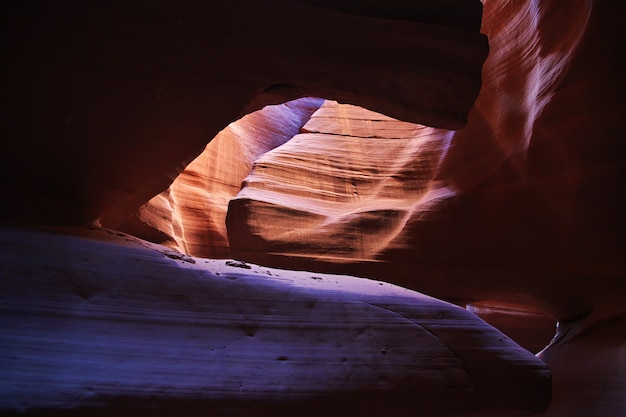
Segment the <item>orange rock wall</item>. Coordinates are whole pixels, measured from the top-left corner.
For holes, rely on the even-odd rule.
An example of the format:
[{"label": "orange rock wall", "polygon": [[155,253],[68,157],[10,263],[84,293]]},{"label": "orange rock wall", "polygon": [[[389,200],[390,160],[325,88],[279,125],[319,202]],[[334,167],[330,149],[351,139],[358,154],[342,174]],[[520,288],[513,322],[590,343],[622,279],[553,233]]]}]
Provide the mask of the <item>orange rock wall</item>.
[{"label": "orange rock wall", "polygon": [[435,129],[399,121],[361,108],[327,101],[303,128],[303,132],[284,145],[265,154],[257,160],[241,191],[229,206],[228,226],[233,248],[242,252],[275,252],[290,256],[300,256],[329,261],[348,262],[374,259],[401,232],[414,206],[431,207],[441,198],[447,196],[446,191],[431,185],[450,136],[437,135]]},{"label": "orange rock wall", "polygon": [[486,1],[482,31],[490,37],[491,52],[483,71],[483,87],[465,128],[456,132],[408,125],[377,133],[384,117],[364,112],[355,116],[351,107],[323,106],[300,136],[260,158],[229,210],[228,227],[232,248],[238,256],[275,265],[343,271],[384,279],[444,297],[460,300],[499,299],[537,305],[559,318],[576,317],[607,297],[623,293],[625,236],[624,203],[618,190],[625,186],[623,135],[618,126],[626,108],[623,68],[616,59],[625,36],[616,34],[616,17],[623,8],[614,2],[510,2]]},{"label": "orange rock wall", "polygon": [[201,155],[189,164],[168,189],[153,198],[139,209],[137,214],[121,228],[134,235],[164,242],[187,254],[206,257],[228,257],[229,249],[225,220],[228,203],[240,189],[242,180],[246,177],[257,157],[291,139],[324,100],[308,98],[268,107],[248,115],[222,130],[207,146]]}]

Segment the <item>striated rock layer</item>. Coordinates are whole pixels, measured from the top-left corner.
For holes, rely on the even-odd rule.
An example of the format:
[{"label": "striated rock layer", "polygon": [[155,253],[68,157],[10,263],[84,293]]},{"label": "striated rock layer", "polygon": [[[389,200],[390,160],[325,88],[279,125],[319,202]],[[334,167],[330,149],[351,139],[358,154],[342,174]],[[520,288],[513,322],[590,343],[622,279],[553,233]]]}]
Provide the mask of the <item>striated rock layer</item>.
[{"label": "striated rock layer", "polygon": [[214,2],[191,0],[172,0],[94,3],[61,0],[56,2],[3,0],[0,12],[3,27],[2,162],[0,166],[4,203],[0,207],[4,222],[79,223],[99,218],[106,226],[119,227],[146,201],[163,191],[216,134],[234,120],[268,104],[276,104],[306,96],[324,97],[357,104],[403,118],[447,128],[462,128],[480,87],[481,68],[488,51],[486,37],[479,33],[482,9],[480,0],[449,0],[444,2],[391,0],[382,5],[375,2],[339,2],[334,5],[322,0],[297,0]]},{"label": "striated rock layer", "polygon": [[129,220],[122,225],[120,229],[139,237],[166,244],[187,254],[205,257],[228,257],[229,247],[225,222],[228,203],[240,190],[242,180],[249,174],[253,163],[259,156],[291,139],[324,100],[304,98],[279,105],[269,106],[244,117],[221,131],[206,147],[202,154],[188,165],[167,190],[154,197],[147,203]]},{"label": "striated rock layer", "polygon": [[402,230],[412,210],[419,204],[426,210],[440,199],[450,195],[451,191],[432,187],[432,180],[447,144],[430,128],[400,121],[360,108],[327,101],[312,117],[303,128],[303,132],[284,145],[265,154],[255,162],[253,170],[245,180],[241,192],[230,202],[227,223],[232,249],[241,256],[252,256],[265,253],[309,257],[317,260],[345,262],[373,260]]},{"label": "striated rock layer", "polygon": [[119,412],[143,415],[201,415],[275,415],[279,413],[340,416],[357,412],[363,416],[395,415],[520,416],[545,409],[550,399],[550,375],[544,363],[496,330],[462,308],[390,284],[352,277],[279,270],[233,261],[193,258],[168,248],[105,229],[77,229],[29,231],[9,229],[0,233],[0,325],[3,333],[0,348],[0,412],[17,411],[38,415],[57,410],[65,415],[100,415]]},{"label": "striated rock layer", "polygon": [[465,128],[456,132],[407,124],[352,107],[326,104],[313,117],[300,136],[258,159],[241,192],[230,204],[227,226],[234,255],[266,264],[293,268],[302,267],[377,277],[452,300],[499,300],[509,303],[531,304],[560,319],[576,318],[604,300],[624,297],[626,287],[624,199],[619,191],[626,187],[624,134],[619,126],[626,111],[626,78],[618,57],[625,38],[617,16],[626,16],[623,3],[582,1],[572,5],[557,1],[500,2],[486,1],[482,30],[490,37],[491,53],[483,67],[483,87]]}]

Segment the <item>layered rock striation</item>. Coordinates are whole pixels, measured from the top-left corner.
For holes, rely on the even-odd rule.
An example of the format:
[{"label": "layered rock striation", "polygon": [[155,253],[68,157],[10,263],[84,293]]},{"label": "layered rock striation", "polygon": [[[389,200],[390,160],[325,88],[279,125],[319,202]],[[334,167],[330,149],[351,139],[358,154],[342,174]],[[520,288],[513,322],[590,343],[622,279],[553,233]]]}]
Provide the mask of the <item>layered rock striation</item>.
[{"label": "layered rock striation", "polygon": [[5,202],[2,217],[11,222],[82,223],[96,219],[111,227],[119,227],[143,204],[170,185],[174,178],[201,152],[209,141],[231,122],[268,104],[276,104],[311,95],[351,102],[411,120],[453,129],[463,126],[480,88],[481,68],[488,50],[486,37],[479,33],[482,8],[480,0],[421,1],[408,3],[396,0],[384,4],[339,2],[339,8],[322,1],[281,0],[266,4],[251,0],[222,3],[187,0],[180,2],[143,0],[129,4],[121,2],[97,4],[60,1],[55,3],[10,1],[3,3],[3,141],[1,172]]},{"label": "layered rock striation", "polygon": [[452,193],[432,185],[439,163],[448,145],[447,139],[437,135],[434,129],[400,121],[357,107],[326,101],[303,128],[301,133],[284,145],[265,154],[257,160],[240,193],[230,202],[227,223],[232,248],[239,256],[250,257],[258,253],[283,254],[287,257],[306,257],[321,261],[353,262],[374,260],[404,228],[411,211],[420,204],[425,208],[436,205],[438,200]]},{"label": "layered rock striation", "polygon": [[253,162],[261,155],[291,139],[322,103],[322,99],[304,98],[279,105],[269,106],[248,115],[225,128],[208,144],[203,152],[186,167],[167,190],[154,197],[119,228],[138,237],[162,243],[190,255],[206,257],[228,257],[230,250],[226,228],[226,215],[229,201],[239,192],[242,182],[251,170]]},{"label": "layered rock striation", "polygon": [[[614,34],[615,11],[609,3],[580,2],[572,6],[557,1],[531,2],[486,2],[482,30],[490,37],[491,53],[483,69],[483,87],[465,128],[456,132],[407,124],[351,107],[325,104],[293,140],[258,159],[237,198],[230,202],[228,225],[231,249],[240,256],[290,268],[299,265],[383,278],[436,295],[454,299],[520,301],[542,307],[558,318],[568,319],[583,314],[606,297],[623,296],[624,256],[624,202],[617,190],[624,188],[626,177],[623,168],[624,146],[618,120],[626,111],[623,69],[615,58],[624,37]],[[387,275],[388,265],[393,265],[394,276]]]}]

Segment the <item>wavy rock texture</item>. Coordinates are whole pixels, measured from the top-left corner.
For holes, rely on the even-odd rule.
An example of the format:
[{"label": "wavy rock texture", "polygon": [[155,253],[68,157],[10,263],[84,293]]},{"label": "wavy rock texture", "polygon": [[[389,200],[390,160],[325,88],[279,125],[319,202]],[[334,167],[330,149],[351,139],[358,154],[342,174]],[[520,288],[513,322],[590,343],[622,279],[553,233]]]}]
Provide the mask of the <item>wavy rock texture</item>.
[{"label": "wavy rock texture", "polygon": [[400,121],[360,108],[326,101],[303,128],[303,132],[284,145],[264,155],[257,160],[240,193],[230,203],[227,223],[231,245],[238,254],[259,253],[279,253],[288,256],[302,256],[322,260],[342,260],[351,262],[374,259],[401,232],[412,210],[419,204],[426,210],[451,193],[444,189],[431,187],[431,183],[447,143],[439,136],[430,136],[434,129]]},{"label": "wavy rock texture", "polygon": [[450,128],[463,127],[480,88],[480,71],[488,50],[486,37],[479,32],[483,4],[478,0],[449,0],[444,2],[391,0],[382,5],[371,3],[279,0],[269,3],[252,0],[225,2],[146,0],[104,3],[3,1],[3,119],[0,133],[4,139],[0,169],[6,201],[0,207],[8,222],[79,223],[99,218],[103,224],[118,228],[143,204],[166,188],[216,134],[233,121],[268,104],[277,104],[305,96],[324,97],[357,104],[415,121]]},{"label": "wavy rock texture", "polygon": [[[378,278],[461,303],[489,301],[501,312],[510,306],[513,311],[497,317],[483,310],[478,313],[506,328],[530,346],[534,342],[524,336],[524,327],[530,325],[533,331],[546,328],[541,317],[550,316],[563,324],[612,305],[600,327],[583,325],[580,337],[557,340],[541,355],[555,371],[555,398],[545,416],[623,415],[626,387],[622,320],[626,295],[626,217],[622,190],[626,189],[626,150],[621,120],[626,112],[626,80],[623,56],[626,39],[623,28],[626,3],[613,1],[583,1],[572,4],[556,1],[486,1],[482,31],[489,36],[491,51],[483,70],[483,87],[465,128],[456,132],[422,127],[413,140],[419,144],[411,158],[411,147],[380,139],[372,127],[381,117],[372,114],[362,121],[350,114],[338,130],[327,125],[314,143],[312,134],[297,136],[301,148],[289,144],[263,156],[247,179],[246,186],[230,206],[227,226],[234,255],[275,266],[333,271]],[[539,311],[528,319],[514,311]],[[360,136],[371,136],[364,152]],[[335,117],[341,119],[349,110],[335,110]],[[337,142],[327,139],[338,133],[344,136]],[[287,168],[291,174],[284,180],[278,179]],[[329,200],[338,211],[324,209]],[[299,166],[306,167],[300,175],[295,174]],[[391,198],[389,183],[396,189]],[[284,227],[274,227],[280,218]],[[369,122],[370,132],[361,128]]]},{"label": "wavy rock texture", "polygon": [[[353,108],[327,105],[315,114],[303,134],[259,159],[237,198],[231,201],[228,222],[230,245],[236,255],[275,266],[316,268],[382,278],[445,298],[531,303],[560,318],[576,317],[604,298],[624,295],[624,215],[626,208],[617,190],[625,187],[623,134],[618,120],[626,111],[623,69],[615,58],[624,36],[616,34],[617,17],[624,9],[613,2],[579,2],[571,6],[558,1],[514,2],[486,1],[483,31],[490,37],[491,53],[483,69],[484,84],[466,128],[456,132],[410,125]],[[394,265],[394,275],[388,276],[389,263]]]},{"label": "wavy rock texture", "polygon": [[167,190],[151,199],[127,222],[120,229],[139,237],[162,243],[190,255],[206,257],[228,257],[229,247],[225,222],[228,203],[239,191],[243,180],[251,170],[253,162],[262,154],[290,140],[322,103],[321,99],[304,98],[279,105],[269,106],[244,117],[221,131],[207,146],[200,156],[190,163]]},{"label": "wavy rock texture", "polygon": [[550,375],[545,364],[498,331],[462,308],[386,283],[351,277],[280,270],[238,262],[194,258],[122,233],[101,229],[57,229],[45,231],[3,230],[0,236],[0,323],[3,335],[0,347],[0,411],[19,411],[37,415],[52,410],[69,415],[101,415],[119,412],[136,415],[180,415],[181,409],[194,415],[278,415],[347,415],[378,416],[387,411],[393,415],[518,416],[545,409],[550,399]]}]

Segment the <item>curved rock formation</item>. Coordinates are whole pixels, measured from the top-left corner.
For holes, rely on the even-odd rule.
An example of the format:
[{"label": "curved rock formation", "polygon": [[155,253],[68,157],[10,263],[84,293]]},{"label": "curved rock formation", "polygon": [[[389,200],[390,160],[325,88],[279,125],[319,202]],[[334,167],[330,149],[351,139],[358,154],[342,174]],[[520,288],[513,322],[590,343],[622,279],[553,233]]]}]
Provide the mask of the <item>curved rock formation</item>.
[{"label": "curved rock formation", "polygon": [[250,171],[253,163],[259,156],[291,139],[324,100],[305,98],[279,105],[269,106],[246,116],[222,130],[207,146],[200,156],[190,163],[167,190],[154,197],[119,228],[138,237],[143,237],[154,242],[164,243],[187,254],[205,257],[229,257],[229,246],[225,222],[228,203],[240,190],[242,181]]},{"label": "curved rock formation", "polygon": [[591,314],[579,319],[560,323],[557,334],[549,346],[537,355],[548,364],[553,374],[554,397],[548,410],[538,415],[543,417],[621,416],[626,410],[626,398],[624,394],[626,385],[626,363],[624,355],[626,348],[626,317],[622,299],[613,305],[609,302],[596,308]]},{"label": "curved rock formation", "polygon": [[[361,151],[359,139],[341,137],[339,143],[323,140],[272,151],[260,160],[237,199],[232,201],[228,228],[235,255],[270,265],[340,272],[379,278],[462,303],[488,301],[497,310],[540,311],[530,320],[505,312],[499,316],[482,312],[483,316],[525,340],[524,327],[547,328],[535,319],[547,315],[581,329],[581,336],[558,338],[541,355],[555,371],[555,398],[545,416],[622,415],[625,389],[623,318],[626,295],[626,242],[625,205],[620,190],[626,189],[626,150],[621,120],[626,112],[624,61],[626,3],[611,1],[585,1],[572,4],[556,1],[503,2],[486,0],[483,30],[490,38],[491,53],[483,69],[483,87],[465,128],[457,132],[426,128],[414,138],[433,145],[414,156],[415,165],[381,176],[379,185],[400,180],[413,187],[411,194],[397,191],[390,200],[383,185],[370,198],[380,204],[372,211],[363,203],[344,210],[358,178],[376,178],[379,165],[392,167],[393,163],[373,156],[394,154],[393,162],[404,159],[403,151],[392,151],[383,139],[383,150]],[[341,133],[326,125],[324,133],[377,138],[375,130],[366,133],[349,118],[344,120]],[[297,177],[296,166],[283,158],[288,153],[308,170]],[[323,182],[324,173],[311,167],[317,162],[326,172],[343,173]],[[286,228],[267,227],[266,219],[281,219]],[[328,199],[335,198],[337,211],[323,210]],[[599,314],[603,314],[602,326],[587,325]],[[292,170],[284,181],[277,179],[286,166]],[[370,127],[381,118],[369,115]]]},{"label": "curved rock formation", "polygon": [[[2,3],[3,35],[3,161],[0,166],[5,198],[2,217],[12,222],[75,223],[100,218],[103,224],[118,228],[138,207],[163,190],[221,129],[237,118],[271,103],[276,104],[304,96],[326,97],[370,107],[406,119],[455,129],[463,126],[480,87],[480,71],[488,50],[486,37],[479,33],[482,5],[479,0],[451,0],[444,2],[391,0],[381,7],[366,3],[339,11],[322,1],[277,0],[267,4],[252,0],[235,2],[146,1],[98,3],[6,1]],[[383,11],[382,19],[368,16]]]},{"label": "curved rock formation", "polygon": [[[625,408],[623,300],[626,299],[626,185],[623,115],[626,114],[626,3],[620,0],[484,0],[484,24],[479,28],[482,4],[477,0],[280,0],[267,4],[246,0],[225,4],[187,0],[97,4],[3,1],[2,224],[78,224],[99,219],[105,226],[120,227],[191,253],[236,257],[270,265],[378,278],[456,302],[536,347],[541,342],[526,339],[531,330],[544,329],[546,316],[559,320],[559,335],[540,355],[553,369],[555,395],[545,415],[613,417]],[[346,323],[357,323],[363,311],[380,329],[357,341],[312,317],[321,334],[336,337],[364,354],[360,363],[369,370],[393,369],[393,382],[412,389],[427,381],[402,362],[404,353],[420,355],[387,329],[404,330],[417,324],[393,313],[455,311],[481,341],[495,332],[452,307],[414,295],[387,309],[369,308],[378,296],[361,291],[318,291],[240,273],[236,282],[222,283],[198,259],[131,239],[125,246],[69,236],[3,233],[2,244],[10,246],[1,266],[3,381],[10,381],[13,394],[1,398],[14,411],[29,388],[45,391],[36,407],[51,407],[50,413],[64,413],[45,395],[68,394],[63,400],[79,414],[158,406],[164,414],[188,399],[204,411],[217,396],[199,397],[197,387],[234,387],[221,383],[212,385],[193,371],[214,370],[195,347],[206,335],[186,329],[178,314],[194,311],[202,329],[217,338],[233,336],[236,355],[220,359],[248,361],[246,346],[279,355],[261,364],[264,378],[281,369],[297,370],[312,385],[304,361],[280,360],[278,343],[271,337],[282,333],[296,347],[295,329],[286,325],[263,340],[245,338],[250,326],[273,316],[266,294],[284,314],[290,301],[312,297],[328,314],[346,311]],[[481,403],[472,393],[429,413],[536,412],[546,403],[545,368],[531,358],[539,372],[537,403],[533,392],[510,393],[528,374],[502,358],[502,370],[482,368],[473,382],[482,397],[501,401]],[[232,155],[238,146],[249,151],[241,162],[205,155],[212,176],[200,177],[207,165],[199,160],[167,194],[139,207],[165,189],[210,140],[232,120],[263,107],[310,95],[352,103],[386,115],[327,102],[294,139],[288,140],[308,117],[309,110],[270,108],[245,120],[262,120],[268,124],[259,132],[254,121],[216,141],[218,154]],[[397,399],[398,410],[411,401],[366,371],[360,397],[342,397],[347,410],[383,414],[379,405]],[[214,332],[219,321],[201,315],[223,306],[228,316],[238,306],[249,317],[229,319],[226,327]],[[174,360],[162,330],[175,329],[185,349]],[[227,247],[223,222],[227,198],[248,173],[245,186],[230,204]],[[455,346],[468,335],[459,329],[438,339]],[[308,332],[300,351],[326,345]],[[379,350],[378,339],[397,341],[390,357]],[[127,376],[117,357],[137,366],[136,380]],[[167,383],[167,376],[190,372],[197,378],[187,387],[183,377]],[[162,402],[146,400],[145,393],[173,393]],[[494,344],[475,344],[477,354],[488,356]],[[173,313],[164,323],[152,304]],[[203,290],[216,289],[225,296],[217,301]],[[489,38],[492,52],[480,73]],[[241,376],[241,367],[217,376]],[[115,348],[130,340],[138,350]],[[482,76],[485,83],[470,114]],[[519,381],[498,388],[492,381]],[[504,338],[515,354],[526,354]],[[311,402],[298,403],[317,413]]]},{"label": "curved rock formation", "polygon": [[0,411],[20,411],[30,414],[56,410],[67,415],[101,415],[121,411],[135,415],[180,415],[181,409],[194,415],[276,415],[280,412],[301,415],[367,416],[415,414],[470,416],[519,416],[545,409],[550,399],[550,375],[545,364],[498,331],[459,307],[390,284],[351,277],[278,270],[239,262],[194,258],[122,233],[99,229],[67,229],[43,231],[3,230],[0,239],[0,324],[3,332],[0,348]]},{"label": "curved rock formation", "polygon": [[[231,248],[238,257],[290,268],[302,267],[377,277],[445,298],[461,300],[495,300],[534,305],[562,320],[577,317],[605,298],[622,297],[626,288],[622,278],[626,273],[624,203],[618,190],[625,187],[623,134],[618,121],[626,111],[624,72],[617,55],[625,37],[616,33],[617,16],[624,16],[623,7],[611,2],[579,2],[571,6],[558,1],[514,2],[486,1],[482,30],[490,37],[491,53],[483,69],[484,84],[466,128],[455,132],[394,122],[385,117],[348,107],[322,107],[301,136],[260,158],[237,198],[231,202],[228,223]],[[392,128],[378,130],[382,120]],[[325,117],[332,121],[315,124]],[[393,265],[393,277],[386,272]]]},{"label": "curved rock formation", "polygon": [[311,258],[321,261],[339,261],[348,262],[373,260],[402,230],[412,210],[420,203],[424,208],[451,194],[442,189],[433,189],[432,183],[449,138],[434,134],[434,129],[400,121],[360,108],[327,101],[313,116],[303,128],[303,132],[284,145],[265,154],[257,160],[240,193],[230,203],[227,224],[231,245],[237,256],[248,257],[268,253]]}]

